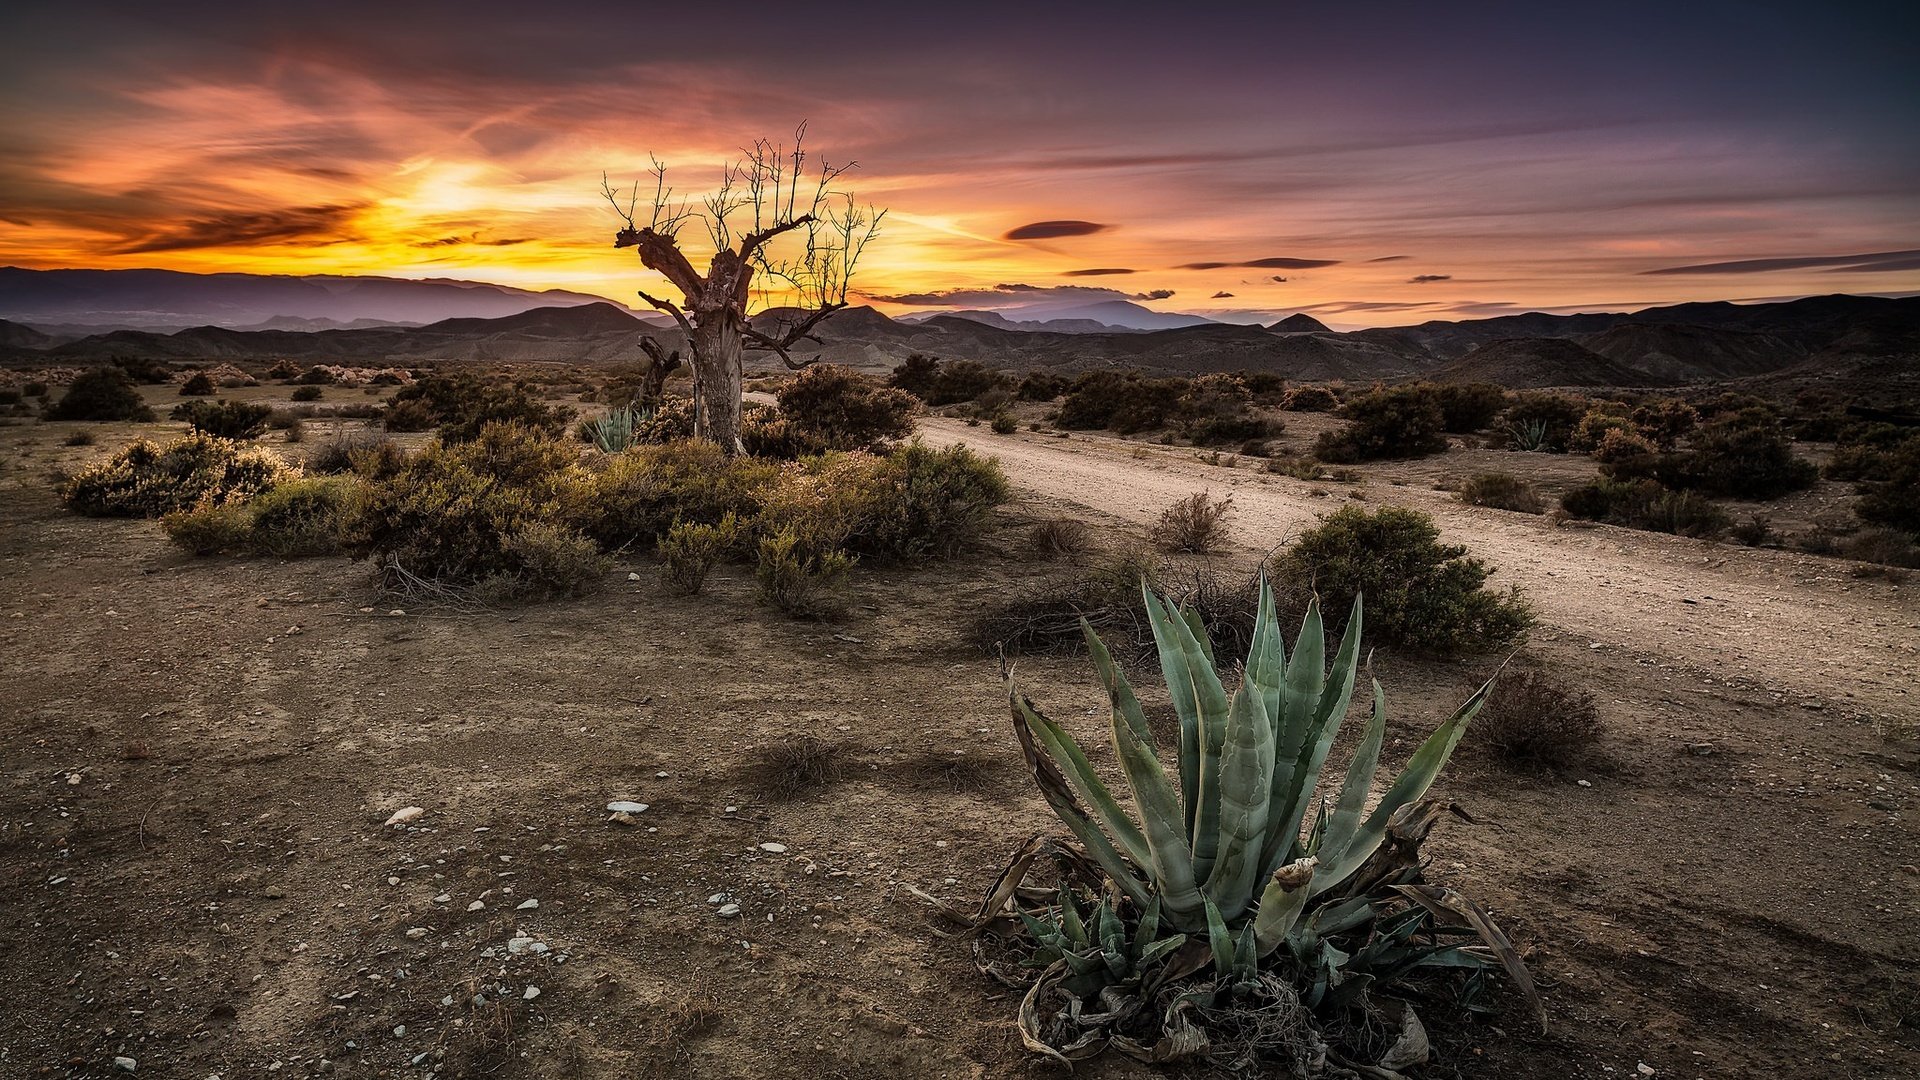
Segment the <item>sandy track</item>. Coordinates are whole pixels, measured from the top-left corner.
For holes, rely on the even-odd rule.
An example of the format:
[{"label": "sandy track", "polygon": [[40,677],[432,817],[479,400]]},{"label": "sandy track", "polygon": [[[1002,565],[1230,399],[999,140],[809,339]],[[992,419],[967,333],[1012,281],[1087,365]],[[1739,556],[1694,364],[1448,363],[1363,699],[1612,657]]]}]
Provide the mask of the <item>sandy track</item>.
[{"label": "sandy track", "polygon": [[1243,468],[1234,470],[1203,464],[1192,451],[1075,434],[1070,440],[1030,433],[1002,437],[951,419],[928,418],[920,424],[927,439],[938,446],[963,441],[998,456],[1017,486],[1035,495],[1144,527],[1170,503],[1199,489],[1232,494],[1236,510],[1231,520],[1237,543],[1258,551],[1279,546],[1362,489],[1368,502],[1411,506],[1432,514],[1449,540],[1463,544],[1497,569],[1496,581],[1520,585],[1546,626],[1586,638],[1600,648],[1676,659],[1800,698],[1837,701],[1875,716],[1911,717],[1920,707],[1912,692],[1920,677],[1920,609],[1915,588],[1852,579],[1844,562],[1771,549],[1754,549],[1605,526],[1556,527],[1541,517],[1464,506],[1445,492],[1392,484],[1394,466],[1367,469],[1364,485],[1314,484]]}]

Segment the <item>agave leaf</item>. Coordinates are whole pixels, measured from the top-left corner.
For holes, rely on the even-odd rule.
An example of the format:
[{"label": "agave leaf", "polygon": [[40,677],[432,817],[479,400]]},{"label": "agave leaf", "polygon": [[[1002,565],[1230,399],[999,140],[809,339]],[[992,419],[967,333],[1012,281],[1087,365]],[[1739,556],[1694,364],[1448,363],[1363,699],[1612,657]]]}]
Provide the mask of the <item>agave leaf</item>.
[{"label": "agave leaf", "polygon": [[[1201,899],[1194,872],[1193,855],[1181,827],[1181,810],[1163,769],[1144,740],[1125,721],[1116,717],[1111,725],[1120,763],[1133,791],[1148,844],[1152,879],[1163,906],[1163,913],[1183,929],[1197,924],[1201,908]],[[1146,905],[1143,897],[1135,903]]]},{"label": "agave leaf", "polygon": [[1308,886],[1315,875],[1316,860],[1310,856],[1275,871],[1264,889],[1256,915],[1248,924],[1255,930],[1261,956],[1270,953],[1286,940],[1304,909],[1309,893]]},{"label": "agave leaf", "polygon": [[1219,978],[1227,978],[1233,971],[1234,952],[1235,946],[1233,937],[1222,917],[1220,909],[1208,898],[1205,902],[1206,924],[1213,961]]},{"label": "agave leaf", "polygon": [[1141,584],[1143,603],[1147,612],[1165,682],[1180,725],[1178,756],[1185,833],[1191,837],[1198,810],[1200,743],[1200,725],[1197,689],[1185,663],[1179,641],[1167,625],[1168,618],[1143,576]]},{"label": "agave leaf", "polygon": [[1380,845],[1390,819],[1398,810],[1423,796],[1464,735],[1469,723],[1484,704],[1494,684],[1491,678],[1419,747],[1372,813],[1354,833],[1339,861],[1324,880],[1317,879],[1313,886],[1315,895],[1338,885]]},{"label": "agave leaf", "polygon": [[[1343,722],[1351,696],[1358,663],[1362,629],[1361,597],[1356,596],[1345,636],[1330,675],[1322,671],[1316,684],[1309,688],[1305,699],[1294,696],[1294,683],[1289,682],[1289,707],[1305,713],[1304,729],[1289,770],[1289,785],[1285,788],[1284,811],[1277,811],[1262,870],[1268,872],[1307,853],[1299,849],[1299,830],[1307,808],[1315,794],[1321,769]],[[1312,604],[1301,637],[1320,639],[1320,653],[1324,657],[1324,634],[1317,606]],[[1292,713],[1288,721],[1292,724],[1301,713]],[[1276,786],[1276,802],[1284,789]],[[1307,686],[1304,674],[1299,685]],[[1296,646],[1296,664],[1300,649]]]},{"label": "agave leaf", "polygon": [[1242,928],[1235,942],[1232,973],[1235,984],[1247,984],[1254,982],[1257,972],[1257,958],[1256,933],[1253,923],[1249,921]]},{"label": "agave leaf", "polygon": [[1374,707],[1361,741],[1350,764],[1334,812],[1327,822],[1319,854],[1328,874],[1338,873],[1343,866],[1348,874],[1359,864],[1346,862],[1345,858],[1360,824],[1377,766],[1386,728],[1386,707],[1384,691],[1378,680],[1373,680]]},{"label": "agave leaf", "polygon": [[1148,891],[1113,844],[1075,799],[1067,782],[1053,763],[1035,744],[1034,728],[1046,726],[1031,703],[1016,693],[1009,681],[1009,693],[1014,732],[1025,760],[1045,800],[1110,880],[1138,905],[1146,905]]},{"label": "agave leaf", "polygon": [[1260,693],[1249,677],[1245,677],[1230,704],[1219,768],[1220,805],[1218,846],[1214,863],[1206,882],[1205,891],[1228,921],[1237,921],[1252,903],[1266,836],[1274,750],[1272,725],[1264,712]]},{"label": "agave leaf", "polygon": [[1159,933],[1161,917],[1161,899],[1156,895],[1151,900],[1143,913],[1135,930],[1130,954],[1138,961],[1142,960],[1148,947],[1153,944]]},{"label": "agave leaf", "polygon": [[1211,666],[1216,664],[1212,642],[1204,623],[1198,613],[1191,604],[1181,606],[1180,614],[1189,631],[1201,647],[1204,657]]},{"label": "agave leaf", "polygon": [[1176,934],[1168,937],[1154,940],[1143,949],[1135,966],[1137,971],[1180,948],[1188,942],[1188,936],[1184,934]]},{"label": "agave leaf", "polygon": [[1524,961],[1505,934],[1494,924],[1490,915],[1470,899],[1454,890],[1439,886],[1415,885],[1397,887],[1400,893],[1444,920],[1458,920],[1471,927],[1492,952],[1529,1005],[1534,1016],[1542,1031],[1546,1029],[1546,1019],[1543,1005]]},{"label": "agave leaf", "polygon": [[1271,587],[1262,574],[1260,583],[1254,635],[1245,667],[1247,676],[1259,689],[1265,714],[1276,729],[1281,721],[1282,686],[1285,678],[1286,653],[1275,613],[1275,603]]},{"label": "agave leaf", "polygon": [[1059,890],[1058,900],[1061,913],[1061,926],[1063,935],[1076,948],[1082,948],[1092,943],[1086,925],[1079,912],[1069,889],[1063,884]]},{"label": "agave leaf", "polygon": [[1110,652],[1084,616],[1079,622],[1098,676],[1104,689],[1108,692],[1112,708],[1123,712],[1123,716],[1141,738],[1151,746],[1152,734],[1136,697],[1124,675],[1112,659]]},{"label": "agave leaf", "polygon": [[1066,965],[1074,974],[1083,976],[1104,974],[1106,966],[1102,958],[1097,952],[1085,954],[1068,951],[1061,956]]},{"label": "agave leaf", "polygon": [[1063,952],[1067,943],[1057,928],[1024,912],[1015,912],[1028,932],[1043,948]]},{"label": "agave leaf", "polygon": [[[1218,769],[1230,702],[1214,667],[1183,618],[1179,617],[1168,602],[1149,596],[1150,616],[1157,644],[1164,634],[1174,645],[1176,669],[1163,670],[1170,687],[1178,680],[1191,687],[1194,701],[1197,757],[1193,762],[1197,806],[1188,806],[1188,835],[1196,875],[1203,879],[1210,873],[1217,849],[1220,799]],[[1183,783],[1188,770],[1183,748],[1181,767]]]}]

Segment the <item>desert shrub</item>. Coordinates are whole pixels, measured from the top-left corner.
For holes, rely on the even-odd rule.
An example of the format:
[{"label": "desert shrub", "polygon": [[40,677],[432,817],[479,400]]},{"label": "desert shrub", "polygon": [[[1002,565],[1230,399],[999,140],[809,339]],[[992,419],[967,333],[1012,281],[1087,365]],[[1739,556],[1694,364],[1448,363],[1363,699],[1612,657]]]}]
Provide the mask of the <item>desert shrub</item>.
[{"label": "desert shrub", "polygon": [[[634,436],[635,440],[642,443],[654,444],[693,439],[696,426],[696,409],[690,397],[668,396],[658,401],[644,423],[637,427]],[[752,405],[743,409],[743,424],[749,425],[756,413],[771,411],[762,406]]]},{"label": "desert shrub", "polygon": [[196,432],[161,447],[145,439],[131,443],[107,459],[88,466],[61,485],[60,496],[72,510],[91,516],[156,517],[201,505],[216,506],[245,501],[289,478],[288,468],[271,452]]},{"label": "desert shrub", "polygon": [[1271,446],[1269,437],[1252,438],[1242,444],[1238,452],[1239,456],[1261,459],[1269,457]]},{"label": "desert shrub", "polygon": [[764,407],[757,408],[749,407],[742,417],[741,442],[747,453],[755,457],[779,460],[794,460],[826,452],[830,449],[822,438],[781,415],[777,409]]},{"label": "desert shrub", "polygon": [[265,430],[274,410],[269,405],[221,400],[216,402],[198,401],[185,402],[173,408],[170,418],[187,422],[194,431],[223,438],[246,440],[256,438]]},{"label": "desert shrub", "polygon": [[826,618],[844,609],[843,588],[854,558],[840,550],[810,551],[793,529],[787,527],[761,539],[757,549],[756,577],[760,599],[793,618]]},{"label": "desert shrub", "polygon": [[990,428],[995,434],[1004,435],[1010,435],[1018,431],[1018,422],[1011,414],[1003,411],[994,414],[990,422]]},{"label": "desert shrub", "polygon": [[383,428],[388,432],[403,433],[430,431],[435,425],[434,415],[428,403],[417,400],[390,403],[381,414]]},{"label": "desert shrub", "polygon": [[840,746],[811,735],[803,735],[783,740],[755,751],[746,770],[756,786],[770,800],[788,800],[823,791],[843,779],[846,772]]},{"label": "desert shrub", "polygon": [[1032,591],[984,607],[975,614],[965,632],[968,643],[987,654],[1003,651],[1011,656],[1074,653],[1085,649],[1081,620],[1092,626],[1111,646],[1135,652],[1149,636],[1145,608],[1141,598],[1142,581],[1157,587],[1160,575],[1156,559],[1148,551],[1123,551],[1097,560],[1071,578],[1045,582]]},{"label": "desert shrub", "polygon": [[1500,423],[1513,448],[1529,451],[1559,453],[1565,452],[1575,427],[1589,411],[1587,403],[1581,399],[1566,395],[1540,391],[1526,391],[1517,394],[1502,416]]},{"label": "desert shrub", "polygon": [[1064,395],[1070,387],[1070,381],[1064,377],[1050,372],[1036,371],[1027,374],[1016,387],[1015,394],[1018,400],[1036,402],[1050,402]]},{"label": "desert shrub", "polygon": [[298,444],[304,442],[305,430],[305,425],[303,420],[297,416],[289,418],[284,424],[278,422],[279,416],[270,418],[270,425],[281,429],[284,433],[284,441],[289,444]]},{"label": "desert shrub", "polygon": [[1284,585],[1291,607],[1304,610],[1308,596],[1319,596],[1330,624],[1343,625],[1356,595],[1365,594],[1365,629],[1385,640],[1440,652],[1503,647],[1521,638],[1534,619],[1516,590],[1497,592],[1486,587],[1493,570],[1458,546],[1443,544],[1430,515],[1395,506],[1372,511],[1349,505],[1328,516],[1273,560],[1273,577]]},{"label": "desert shrub", "polygon": [[1889,528],[1870,528],[1849,537],[1839,545],[1841,553],[1847,558],[1866,563],[1887,567],[1909,569],[1920,568],[1920,546],[1912,534]]},{"label": "desert shrub", "polygon": [[334,385],[338,380],[333,371],[323,366],[316,365],[310,367],[295,378],[296,383],[306,386],[315,386]]},{"label": "desert shrub", "polygon": [[1732,539],[1745,546],[1756,547],[1770,543],[1776,539],[1776,535],[1772,527],[1770,518],[1764,515],[1755,514],[1731,527],[1729,534]]},{"label": "desert shrub", "polygon": [[1083,521],[1069,518],[1053,518],[1036,523],[1029,532],[1029,541],[1033,552],[1043,558],[1051,558],[1083,554],[1092,548],[1093,540],[1090,528]]},{"label": "desert shrub", "polygon": [[76,377],[60,400],[44,409],[43,416],[46,420],[67,421],[152,421],[155,417],[140,395],[133,380],[117,366],[88,369]]},{"label": "desert shrub", "polygon": [[663,560],[661,574],[663,581],[675,591],[689,595],[700,593],[712,569],[739,545],[743,532],[736,515],[729,513],[713,524],[677,521],[660,540],[657,549]]},{"label": "desert shrub", "polygon": [[293,391],[291,398],[294,402],[313,402],[321,400],[324,392],[318,385],[302,385]]},{"label": "desert shrub", "polygon": [[277,362],[268,369],[266,375],[269,379],[288,381],[295,379],[301,374],[301,368],[289,360],[282,360]]},{"label": "desert shrub", "polygon": [[1375,390],[1347,402],[1340,412],[1351,422],[1344,428],[1322,433],[1314,447],[1314,456],[1326,462],[1347,463],[1371,460],[1416,458],[1445,451],[1447,444],[1438,393],[1432,386],[1410,386]]},{"label": "desert shrub", "polygon": [[488,424],[470,442],[434,442],[390,477],[367,483],[346,530],[351,551],[374,560],[377,573],[390,588],[418,579],[479,592],[496,599],[567,595],[588,589],[605,570],[591,541],[563,523],[562,498],[575,484],[578,467],[574,448],[544,432],[505,424]]},{"label": "desert shrub", "polygon": [[1653,476],[1658,469],[1660,458],[1655,445],[1637,432],[1621,428],[1608,428],[1591,453],[1603,475],[1616,479],[1637,479]]},{"label": "desert shrub", "polygon": [[1232,496],[1217,499],[1207,492],[1198,492],[1167,507],[1150,531],[1150,539],[1160,550],[1172,553],[1210,554],[1226,541],[1227,535],[1225,522],[1232,510]]},{"label": "desert shrub", "polygon": [[332,477],[291,478],[243,503],[204,505],[163,517],[163,528],[176,544],[197,555],[228,553],[263,554],[287,557],[338,553],[342,548],[342,532],[356,489],[353,482]]},{"label": "desert shrub", "polygon": [[[397,459],[392,464],[404,464],[405,452],[395,443],[378,432],[360,431],[348,433],[339,433],[313,447],[309,452],[305,464],[306,471],[313,474],[336,475],[351,472],[367,473],[371,471],[356,467],[355,454],[395,455]],[[377,468],[370,472],[391,471]]]},{"label": "desert shrub", "polygon": [[477,438],[481,429],[490,424],[514,425],[557,436],[564,432],[573,413],[570,407],[550,404],[537,400],[526,382],[499,383],[465,372],[453,375],[434,374],[399,389],[388,400],[383,425],[390,431],[420,431],[436,428],[443,442],[461,442]]},{"label": "desert shrub", "polygon": [[97,440],[94,434],[90,431],[81,430],[71,433],[62,441],[64,446],[73,447],[78,447],[94,445]]},{"label": "desert shrub", "polygon": [[136,383],[155,385],[165,384],[171,381],[173,373],[171,365],[163,361],[144,357],[115,356],[110,358],[109,363],[118,368]]},{"label": "desert shrub", "polygon": [[1762,424],[1779,424],[1782,419],[1779,409],[1771,402],[1754,394],[1742,391],[1725,391],[1717,396],[1701,402],[1696,408],[1700,420],[1708,423],[1721,421],[1744,414],[1747,422]]},{"label": "desert shrub", "polygon": [[730,515],[744,521],[755,516],[780,479],[780,467],[751,457],[729,455],[710,441],[692,440],[643,445],[608,459],[584,475],[567,494],[567,517],[575,526],[609,550],[632,544],[652,545],[677,524],[717,525]]},{"label": "desert shrub", "polygon": [[1288,476],[1298,480],[1312,481],[1320,478],[1322,470],[1320,463],[1309,458],[1289,457],[1269,458],[1265,466],[1265,471],[1275,474]]},{"label": "desert shrub", "polygon": [[777,393],[781,417],[814,440],[820,449],[854,450],[868,448],[912,433],[913,398],[898,389],[871,387],[853,370],[835,365],[814,365],[803,370]]},{"label": "desert shrub", "polygon": [[1679,439],[1690,433],[1698,423],[1698,413],[1689,403],[1676,398],[1659,398],[1641,405],[1630,413],[1630,418],[1643,434],[1660,448],[1671,449]]},{"label": "desert shrub", "polygon": [[1829,479],[1848,481],[1884,481],[1890,478],[1900,451],[1909,444],[1920,443],[1920,430],[1883,423],[1852,423],[1838,431],[1835,449],[1823,471]]},{"label": "desert shrub", "polygon": [[1287,390],[1281,400],[1280,406],[1283,410],[1301,412],[1327,412],[1337,410],[1341,404],[1341,397],[1333,390],[1324,386],[1298,386]]},{"label": "desert shrub", "polygon": [[1637,426],[1625,416],[1596,406],[1588,411],[1575,426],[1568,439],[1568,449],[1573,452],[1590,454],[1597,449],[1607,434],[1615,432],[1638,435]]},{"label": "desert shrub", "polygon": [[1529,514],[1540,514],[1546,510],[1546,503],[1530,482],[1508,473],[1493,472],[1478,474],[1463,482],[1459,495],[1462,502],[1471,505]]},{"label": "desert shrub", "polygon": [[1861,521],[1920,535],[1920,439],[1906,441],[1902,448],[1892,454],[1885,470],[1885,480],[1865,485],[1854,510]]},{"label": "desert shrub", "polygon": [[1167,426],[1175,414],[1188,383],[1180,379],[1147,379],[1134,375],[1108,371],[1097,371],[1081,376],[1065,394],[1056,423],[1061,427],[1072,430],[1110,429],[1123,435]]},{"label": "desert shrub", "polygon": [[1669,486],[1747,499],[1771,499],[1811,486],[1818,480],[1818,467],[1794,454],[1791,442],[1777,421],[1769,421],[1749,411],[1710,424],[1696,431],[1686,452],[1670,456],[1661,463],[1659,478]]},{"label": "desert shrub", "polygon": [[792,531],[814,552],[840,548],[885,563],[951,555],[976,541],[990,523],[993,509],[1011,498],[1011,489],[998,463],[960,445],[936,450],[915,439],[882,455],[836,454],[788,465],[764,513],[763,532]]},{"label": "desert shrub", "polygon": [[909,393],[925,402],[930,402],[940,369],[939,358],[916,352],[909,355],[903,362],[892,369],[888,383],[890,387]]},{"label": "desert shrub", "polygon": [[1500,386],[1489,383],[1467,383],[1463,384],[1439,384],[1436,389],[1443,420],[1443,429],[1449,433],[1468,434],[1486,429],[1497,419],[1507,403],[1506,391]]},{"label": "desert shrub", "polygon": [[1573,687],[1543,669],[1523,669],[1496,678],[1492,691],[1470,729],[1470,736],[1500,760],[1508,764],[1533,767],[1562,768],[1575,765],[1591,754],[1604,731],[1592,691]]},{"label": "desert shrub", "polygon": [[1218,374],[1208,374],[1192,380],[1180,398],[1172,419],[1176,433],[1196,445],[1211,446],[1268,438],[1278,433],[1278,426],[1253,410],[1251,393],[1236,377]]},{"label": "desert shrub", "polygon": [[930,389],[931,397],[926,399],[928,404],[937,406],[975,400],[1004,385],[1009,380],[980,362],[968,360],[942,361]]},{"label": "desert shrub", "polygon": [[1570,490],[1562,496],[1561,508],[1572,517],[1646,530],[1704,539],[1720,537],[1733,527],[1731,516],[1716,504],[1691,492],[1674,491],[1653,480],[1602,480]]},{"label": "desert shrub", "polygon": [[183,396],[212,396],[216,391],[216,386],[210,376],[202,372],[195,374],[183,382],[179,392]]}]

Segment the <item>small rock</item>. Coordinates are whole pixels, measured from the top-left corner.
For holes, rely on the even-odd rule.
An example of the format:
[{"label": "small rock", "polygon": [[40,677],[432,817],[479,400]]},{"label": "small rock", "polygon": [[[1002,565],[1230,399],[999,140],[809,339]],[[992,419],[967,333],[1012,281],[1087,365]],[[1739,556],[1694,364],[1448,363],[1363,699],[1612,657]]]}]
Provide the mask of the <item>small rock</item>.
[{"label": "small rock", "polygon": [[403,609],[393,609],[388,612],[389,617],[402,617],[406,615],[406,611]]},{"label": "small rock", "polygon": [[641,575],[636,572],[629,572],[626,579],[630,582],[635,582],[643,580]]},{"label": "small rock", "polygon": [[637,820],[631,814],[623,813],[614,813],[609,816],[608,822],[626,826],[634,826],[638,824]]},{"label": "small rock", "polygon": [[1584,788],[1588,788],[1592,787],[1591,782],[1584,779],[1576,780],[1577,786]]},{"label": "small rock", "polygon": [[538,899],[527,899],[516,906],[516,910],[521,910],[521,911],[538,909],[540,905]]},{"label": "small rock", "polygon": [[408,806],[393,813],[384,824],[388,826],[395,826],[402,825],[417,819],[424,815],[425,811],[423,807],[415,806]]},{"label": "small rock", "polygon": [[731,918],[738,917],[741,913],[741,908],[739,904],[735,903],[727,903],[718,908],[716,914],[722,918]]},{"label": "small rock", "polygon": [[738,812],[738,805],[729,805],[725,807],[725,812],[730,814]]},{"label": "small rock", "polygon": [[644,813],[649,809],[649,804],[624,800],[618,800],[607,803],[606,809],[609,813],[630,815]]},{"label": "small rock", "polygon": [[409,929],[405,932],[405,936],[410,939],[419,940],[427,936],[430,931],[425,927],[414,927]]},{"label": "small rock", "polygon": [[486,906],[482,900],[476,900],[467,905],[466,911],[473,912],[483,910]]},{"label": "small rock", "polygon": [[768,853],[781,854],[785,853],[789,850],[786,845],[775,842],[765,842],[758,845],[760,850]]},{"label": "small rock", "polygon": [[432,898],[432,902],[439,904],[449,903],[451,899],[450,894],[441,893]]},{"label": "small rock", "polygon": [[654,775],[658,779],[666,779],[669,777],[669,773],[665,771],[659,771]]},{"label": "small rock", "polygon": [[114,1064],[117,1068],[129,1072],[135,1072],[137,1067],[137,1062],[135,1058],[124,1056],[118,1056],[114,1058]]},{"label": "small rock", "polygon": [[1636,1071],[1643,1076],[1651,1076],[1655,1075],[1656,1070],[1652,1067],[1643,1062],[1638,1063]]},{"label": "small rock", "polygon": [[531,1001],[535,999],[540,995],[541,991],[539,987],[530,985],[525,988],[522,996],[524,1001]]},{"label": "small rock", "polygon": [[407,1030],[405,1024],[396,1026],[393,1030],[394,1037],[404,1037]]}]

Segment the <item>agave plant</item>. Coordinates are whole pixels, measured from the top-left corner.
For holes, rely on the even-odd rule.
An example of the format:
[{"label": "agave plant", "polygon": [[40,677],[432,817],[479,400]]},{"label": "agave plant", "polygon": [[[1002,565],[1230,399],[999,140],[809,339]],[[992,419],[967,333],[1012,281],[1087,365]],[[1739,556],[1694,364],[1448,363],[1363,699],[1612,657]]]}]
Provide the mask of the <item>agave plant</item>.
[{"label": "agave plant", "polygon": [[1506,430],[1510,444],[1514,449],[1525,452],[1538,452],[1548,448],[1550,430],[1548,421],[1541,419],[1533,419],[1509,426]]},{"label": "agave plant", "polygon": [[[1167,981],[1214,969],[1203,1004],[1277,976],[1307,1008],[1334,1009],[1357,1004],[1368,990],[1423,969],[1464,969],[1474,977],[1495,961],[1505,965],[1533,1001],[1523,966],[1486,914],[1453,891],[1420,884],[1419,842],[1451,805],[1424,797],[1492,687],[1485,685],[1422,743],[1376,804],[1368,806],[1386,730],[1386,696],[1375,680],[1371,715],[1336,796],[1321,793],[1321,772],[1352,700],[1359,662],[1363,607],[1358,597],[1329,671],[1323,622],[1317,603],[1310,606],[1289,658],[1279,628],[1271,589],[1262,581],[1252,644],[1232,694],[1226,689],[1199,617],[1141,589],[1179,727],[1176,770],[1162,766],[1137,695],[1096,633],[1083,628],[1096,670],[1110,700],[1112,742],[1138,817],[1128,813],[1070,734],[1009,686],[1016,734],[1044,797],[1072,833],[1111,896],[1096,908],[1097,934],[1072,931],[1087,924],[1064,889],[1046,917],[1020,916],[1050,974],[1069,994],[1103,990],[1114,980],[1091,978],[1132,913],[1151,942],[1192,936],[1195,947],[1163,946],[1169,969],[1155,982],[1133,931],[1130,967],[1112,971],[1156,990]],[[1031,1023],[1032,992],[1021,1018],[1030,1046],[1055,1053]],[[1161,1061],[1166,1053],[1114,1032],[1115,1044]],[[1019,900],[1002,879],[988,907]]]},{"label": "agave plant", "polygon": [[588,434],[597,448],[605,453],[620,453],[632,446],[636,440],[636,433],[651,417],[651,410],[635,406],[612,409],[604,416],[596,420],[588,421],[585,425]]}]

